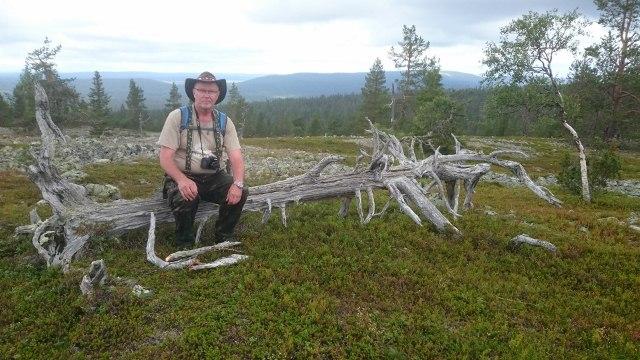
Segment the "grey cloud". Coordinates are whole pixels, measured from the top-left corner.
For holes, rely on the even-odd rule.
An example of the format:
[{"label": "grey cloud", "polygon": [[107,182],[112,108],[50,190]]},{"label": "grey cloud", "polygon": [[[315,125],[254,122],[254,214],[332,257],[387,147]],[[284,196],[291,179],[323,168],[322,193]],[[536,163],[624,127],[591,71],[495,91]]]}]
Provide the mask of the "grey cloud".
[{"label": "grey cloud", "polygon": [[381,46],[396,43],[400,37],[402,25],[415,24],[419,32],[436,47],[478,41],[484,41],[495,37],[498,31],[495,23],[514,19],[530,11],[542,12],[556,8],[562,11],[568,11],[576,8],[587,17],[595,20],[598,16],[596,6],[589,0],[529,0],[525,1],[495,0],[419,0],[375,1],[353,0],[351,1],[328,1],[321,3],[294,1],[288,1],[273,3],[255,10],[250,15],[252,19],[265,23],[286,24],[321,23],[345,19],[360,20],[368,24],[372,33],[373,45]]},{"label": "grey cloud", "polygon": [[249,16],[252,20],[263,23],[288,24],[296,24],[326,22],[340,20],[351,20],[366,19],[375,16],[381,6],[375,2],[361,1],[339,1],[331,0],[320,2],[309,2],[303,1],[290,0],[286,1],[278,1],[277,4],[266,4],[256,8],[250,12]]},{"label": "grey cloud", "polygon": [[541,12],[557,8],[561,11],[565,11],[572,10],[576,8],[582,13],[589,17],[595,18],[597,14],[596,8],[592,1],[584,0],[565,0],[561,2],[554,0],[528,0],[524,1],[494,0],[457,0],[441,1],[431,0],[427,1],[413,0],[404,0],[400,2],[402,6],[409,10],[417,17],[426,16],[433,19],[442,18],[468,22],[490,22],[508,18],[514,18],[530,11],[534,11]]},{"label": "grey cloud", "polygon": [[158,68],[166,65],[189,71],[199,72],[204,67],[212,69],[217,68],[226,68],[237,63],[238,59],[249,59],[257,56],[258,52],[253,50],[239,49],[222,49],[210,44],[200,44],[196,46],[187,43],[179,44],[168,44],[161,40],[149,42],[143,40],[106,36],[77,35],[74,39],[80,43],[92,44],[90,48],[84,48],[80,46],[74,46],[64,47],[60,55],[60,63],[67,63],[90,64],[95,63],[95,59],[99,59],[102,68],[90,69],[74,67],[74,70],[91,71],[95,70],[102,71],[116,69],[121,69],[123,64],[135,69],[144,68],[154,69],[157,64]]},{"label": "grey cloud", "polygon": [[290,0],[265,4],[250,13],[250,17],[254,20],[267,23],[282,23],[287,24],[296,23],[323,22],[341,19],[368,19],[378,21],[383,25],[387,21],[395,22],[400,16],[418,19],[425,18],[435,21],[455,20],[472,23],[479,22],[489,22],[512,17],[516,17],[529,11],[544,11],[556,8],[563,11],[578,8],[580,12],[591,18],[597,17],[597,10],[592,1],[584,0],[565,0],[561,2],[554,0],[529,0],[525,1],[499,0],[423,0],[371,1],[357,0],[314,2],[307,2]]},{"label": "grey cloud", "polygon": [[[401,38],[402,25],[416,25],[417,32],[434,46],[445,46],[483,42],[497,38],[499,31],[498,24],[507,22],[531,11],[543,12],[557,8],[561,12],[576,9],[594,21],[598,15],[595,5],[591,2],[583,0],[567,0],[561,3],[549,0],[524,1],[486,0],[464,1],[460,0],[444,1],[432,1],[404,0],[397,3],[385,16],[387,32],[375,34],[375,45],[382,46],[397,43]],[[380,24],[380,18],[369,20],[371,24]]]}]

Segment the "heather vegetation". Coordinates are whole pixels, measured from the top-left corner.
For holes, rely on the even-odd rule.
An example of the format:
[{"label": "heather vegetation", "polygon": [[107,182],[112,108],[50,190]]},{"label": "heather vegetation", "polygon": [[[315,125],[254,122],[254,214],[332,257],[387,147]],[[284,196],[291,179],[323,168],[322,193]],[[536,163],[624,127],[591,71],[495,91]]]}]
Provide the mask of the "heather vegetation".
[{"label": "heather vegetation", "polygon": [[[500,40],[486,44],[484,62],[488,69],[482,88],[450,90],[443,88],[439,59],[415,26],[403,26],[401,38],[387,53],[402,77],[389,87],[381,60],[374,59],[359,94],[246,101],[236,83],[231,85],[222,109],[236,122],[246,156],[248,187],[299,175],[327,154],[344,156],[339,172],[354,167],[357,156],[372,149],[366,134],[367,120],[401,139],[417,141],[417,156],[454,152],[453,132],[466,148],[487,153],[503,149],[521,151],[504,157],[522,163],[534,180],[550,189],[564,204],[557,208],[538,198],[499,168],[483,177],[476,190],[473,207],[451,221],[463,235],[440,234],[430,226],[413,223],[394,202],[382,216],[362,225],[353,206],[344,218],[338,216],[339,200],[290,205],[286,227],[276,213],[263,225],[260,213],[244,213],[237,232],[248,261],[208,271],[162,270],[145,260],[146,229],[137,229],[118,236],[106,236],[97,229],[88,229],[91,239],[71,264],[69,273],[49,268],[33,247],[31,235],[13,235],[16,227],[27,224],[34,207],[42,218],[52,215],[38,189],[25,174],[24,167],[34,162],[29,152],[38,146],[33,96],[34,81],[41,82],[51,100],[51,118],[65,130],[90,128],[58,150],[57,163],[66,176],[77,176],[77,184],[115,185],[124,200],[158,195],[162,174],[153,148],[166,113],[187,101],[174,83],[161,109],[147,108],[144,88],[131,78],[126,103],[114,110],[99,71],[95,72],[90,94],[86,100],[57,71],[53,59],[62,48],[48,41],[27,56],[24,70],[12,94],[0,95],[0,358],[609,358],[632,359],[640,354],[640,121],[640,45],[638,0],[595,0],[606,35],[581,53],[577,42],[587,23],[577,12],[528,12],[502,28]],[[110,279],[90,296],[81,295],[79,284],[91,261],[104,259]],[[174,252],[172,223],[157,228],[156,253]],[[510,240],[521,233],[550,242],[558,248],[554,253],[534,246],[513,246]],[[571,54],[574,62],[567,77],[558,77],[553,60],[559,52]],[[208,245],[214,242],[211,221],[204,228],[202,243]],[[151,291],[143,297],[131,293],[131,282]],[[377,203],[385,204],[390,194],[379,189],[374,195]],[[433,191],[428,198],[441,208],[443,204]],[[201,258],[212,261],[219,253]]]},{"label": "heather vegetation", "polygon": [[[40,198],[39,190],[19,171],[0,172],[1,219],[0,234],[0,344],[0,352],[8,357],[68,358],[79,357],[189,358],[380,357],[604,357],[633,358],[640,349],[640,315],[637,310],[640,233],[628,226],[639,221],[640,198],[605,192],[589,204],[555,186],[550,187],[566,204],[555,209],[526,190],[484,181],[476,191],[475,207],[454,223],[465,234],[461,237],[442,236],[428,226],[418,227],[394,206],[381,218],[362,226],[354,209],[343,219],[337,216],[337,200],[291,207],[287,228],[275,216],[266,224],[260,224],[261,214],[248,214],[242,218],[239,235],[249,260],[234,266],[205,272],[162,271],[144,259],[145,229],[117,237],[94,237],[67,275],[46,267],[35,252],[28,236],[12,236],[13,228],[28,222],[28,213]],[[147,197],[159,190],[161,171],[155,160],[142,158],[129,162],[86,165],[84,183],[117,184],[124,198]],[[543,139],[511,138],[502,143],[520,146],[533,157],[519,160],[538,177],[558,170],[566,145]],[[133,279],[153,294],[141,299],[132,294],[130,288],[114,281],[89,298],[81,295],[78,285],[91,260],[105,259],[110,276]],[[252,157],[276,156],[277,148],[304,149],[350,155],[354,149],[353,138],[336,138],[327,150],[318,145],[323,138],[288,138],[275,142],[275,148],[262,153],[251,152]],[[556,255],[534,247],[511,248],[507,240],[520,233],[550,241],[558,247]],[[170,241],[173,231],[171,224],[158,228],[157,252],[164,254],[174,251]],[[484,137],[462,138],[471,149],[496,146]],[[637,153],[622,154],[625,167],[640,168]],[[280,175],[269,171],[260,180],[252,179],[251,185],[273,181]],[[268,146],[272,139],[251,139],[252,146]],[[384,202],[387,194],[377,192],[378,201]],[[213,241],[206,229],[203,242]],[[544,155],[555,148],[557,154],[550,158]]]}]

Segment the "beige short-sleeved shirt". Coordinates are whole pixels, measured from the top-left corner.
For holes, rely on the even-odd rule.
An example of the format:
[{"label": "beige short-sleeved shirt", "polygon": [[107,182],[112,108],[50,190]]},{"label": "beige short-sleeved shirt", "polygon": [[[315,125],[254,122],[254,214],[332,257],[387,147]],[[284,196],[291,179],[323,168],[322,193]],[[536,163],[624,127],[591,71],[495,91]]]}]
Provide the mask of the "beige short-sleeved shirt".
[{"label": "beige short-sleeved shirt", "polygon": [[[162,130],[157,145],[164,146],[176,150],[174,157],[174,161],[181,171],[185,172],[187,137],[187,132],[192,131],[191,173],[202,173],[215,172],[212,170],[200,168],[201,158],[215,154],[215,141],[213,127],[212,123],[201,124],[201,137],[197,130],[193,130],[186,129],[180,132],[181,116],[180,109],[176,109],[168,115]],[[233,150],[241,149],[235,127],[231,119],[227,117],[222,149],[227,153]],[[195,127],[195,116],[192,116],[192,120],[191,127]],[[195,114],[195,110],[192,106],[192,114]],[[224,161],[220,161],[221,166]]]}]

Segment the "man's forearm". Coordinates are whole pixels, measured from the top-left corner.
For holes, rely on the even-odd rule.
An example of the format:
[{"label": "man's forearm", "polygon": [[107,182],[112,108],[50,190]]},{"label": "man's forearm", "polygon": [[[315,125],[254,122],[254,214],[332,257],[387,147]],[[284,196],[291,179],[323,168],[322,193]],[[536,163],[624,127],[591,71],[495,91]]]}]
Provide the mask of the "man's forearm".
[{"label": "man's forearm", "polygon": [[229,160],[231,164],[231,168],[233,176],[234,182],[244,182],[245,172],[244,161],[240,149],[229,154]]},{"label": "man's forearm", "polygon": [[167,175],[169,175],[174,181],[178,182],[186,178],[186,175],[174,164],[169,165],[171,166],[163,166],[161,162],[161,166]]},{"label": "man's forearm", "polygon": [[171,150],[161,149],[159,158],[161,167],[165,172],[168,175],[175,181],[178,182],[186,178],[186,176],[178,167],[175,163],[173,159],[173,153]]},{"label": "man's forearm", "polygon": [[245,173],[244,163],[242,158],[241,157],[240,161],[232,162],[231,166],[233,174],[234,181],[238,181],[242,182],[244,181]]}]

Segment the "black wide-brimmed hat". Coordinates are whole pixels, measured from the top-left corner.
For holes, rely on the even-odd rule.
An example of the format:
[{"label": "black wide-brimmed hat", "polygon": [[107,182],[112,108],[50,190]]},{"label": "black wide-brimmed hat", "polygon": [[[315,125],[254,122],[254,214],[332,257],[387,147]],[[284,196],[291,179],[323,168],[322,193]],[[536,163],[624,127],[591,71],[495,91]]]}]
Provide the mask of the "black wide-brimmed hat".
[{"label": "black wide-brimmed hat", "polygon": [[223,101],[226,95],[227,90],[226,79],[221,79],[217,80],[213,74],[209,72],[205,71],[196,78],[187,78],[185,81],[185,90],[186,94],[191,101],[195,101],[193,91],[194,87],[197,82],[216,83],[218,86],[220,92],[216,103],[217,104]]}]

